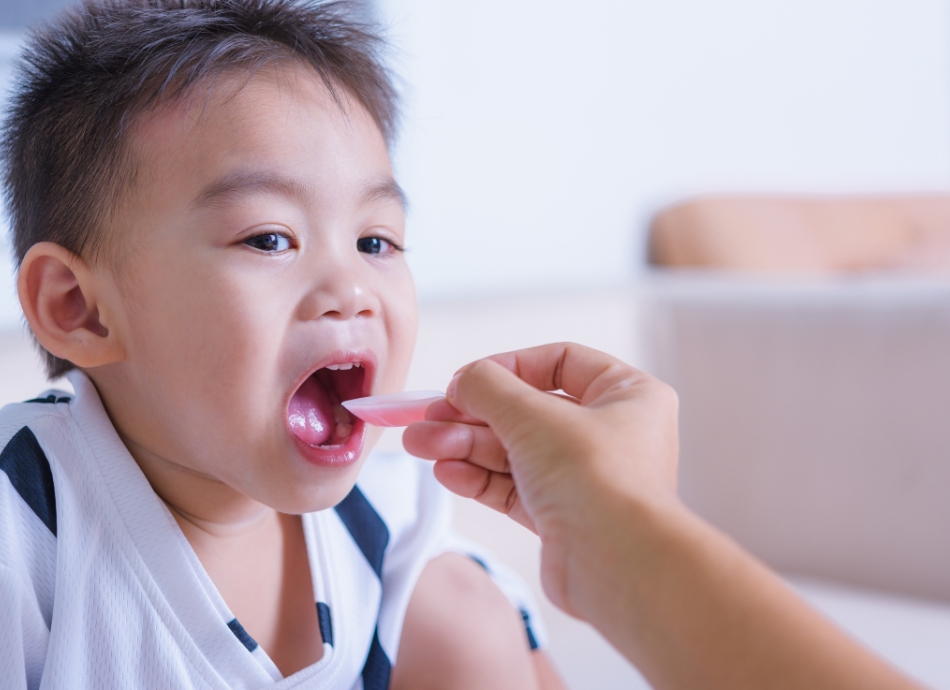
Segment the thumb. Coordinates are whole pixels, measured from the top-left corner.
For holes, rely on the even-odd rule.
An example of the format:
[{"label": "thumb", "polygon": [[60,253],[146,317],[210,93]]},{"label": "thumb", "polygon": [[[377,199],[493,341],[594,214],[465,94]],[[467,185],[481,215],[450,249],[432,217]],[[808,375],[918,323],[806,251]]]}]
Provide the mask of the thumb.
[{"label": "thumb", "polygon": [[553,402],[561,402],[529,385],[505,367],[489,359],[474,362],[460,372],[450,383],[447,389],[447,401],[460,412],[486,423],[506,446],[515,429],[525,430],[545,414],[544,410]]}]

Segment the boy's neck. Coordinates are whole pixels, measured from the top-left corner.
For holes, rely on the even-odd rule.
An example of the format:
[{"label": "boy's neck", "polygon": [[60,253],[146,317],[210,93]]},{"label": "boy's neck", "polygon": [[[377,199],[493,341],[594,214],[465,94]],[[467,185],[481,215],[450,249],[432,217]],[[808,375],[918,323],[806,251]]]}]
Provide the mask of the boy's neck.
[{"label": "boy's neck", "polygon": [[275,515],[276,511],[269,507],[259,503],[260,511],[250,515],[245,519],[228,521],[204,519],[188,512],[159,495],[162,500],[169,509],[183,530],[186,525],[190,527],[189,534],[196,530],[211,537],[226,538],[242,536],[259,529]]},{"label": "boy's neck", "polygon": [[274,509],[234,490],[222,482],[177,464],[171,460],[160,457],[123,435],[122,440],[156,493],[171,511],[181,526],[183,521],[208,536],[225,538],[238,536],[256,531],[276,513]]}]

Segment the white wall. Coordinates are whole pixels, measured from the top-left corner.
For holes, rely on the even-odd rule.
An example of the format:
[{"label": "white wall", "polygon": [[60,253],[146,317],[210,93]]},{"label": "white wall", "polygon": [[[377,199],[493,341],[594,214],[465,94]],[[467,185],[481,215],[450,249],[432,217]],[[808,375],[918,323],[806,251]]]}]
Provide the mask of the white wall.
[{"label": "white wall", "polygon": [[436,0],[380,0],[398,51],[396,66],[408,85],[407,116],[396,163],[412,204],[410,246],[422,297],[618,282],[631,275],[642,258],[643,226],[655,207],[686,194],[716,190],[855,191],[947,188],[950,184],[950,4],[945,0],[663,0],[586,0],[482,0],[473,3]]}]

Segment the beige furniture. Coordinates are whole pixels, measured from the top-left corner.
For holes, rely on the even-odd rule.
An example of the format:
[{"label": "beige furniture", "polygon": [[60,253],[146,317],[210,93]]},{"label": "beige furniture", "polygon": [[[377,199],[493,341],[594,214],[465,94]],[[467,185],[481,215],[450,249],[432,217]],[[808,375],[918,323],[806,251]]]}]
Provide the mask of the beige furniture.
[{"label": "beige furniture", "polygon": [[730,271],[758,273],[801,273],[820,274],[888,269],[902,269],[950,272],[950,195],[839,197],[746,196],[697,198],[665,209],[655,216],[650,230],[650,260],[655,265],[669,267],[711,268]]},{"label": "beige furniture", "polygon": [[[712,197],[693,200],[659,212],[651,225],[651,261],[657,268],[641,294],[641,364],[677,388],[681,402],[681,493],[688,504],[776,569],[839,583],[836,589],[799,587],[809,600],[865,642],[933,687],[950,689],[950,662],[940,641],[950,634],[950,403],[950,195],[852,198],[762,197]],[[924,598],[889,606],[881,590]],[[872,590],[875,602],[858,600]]]},{"label": "beige furniture", "polygon": [[687,504],[779,570],[950,601],[950,307],[950,282],[890,279],[770,281],[677,273],[656,278],[644,299],[645,366],[677,389],[681,403],[681,492]]},{"label": "beige furniture", "polygon": [[765,197],[715,197],[692,200],[658,213],[651,227],[651,258],[656,265],[680,270],[663,271],[650,292],[648,320],[643,330],[654,372],[674,385],[682,398],[682,492],[688,503],[777,568],[950,601],[950,554],[945,538],[950,526],[950,284],[940,275],[950,276],[950,195],[849,198]]}]

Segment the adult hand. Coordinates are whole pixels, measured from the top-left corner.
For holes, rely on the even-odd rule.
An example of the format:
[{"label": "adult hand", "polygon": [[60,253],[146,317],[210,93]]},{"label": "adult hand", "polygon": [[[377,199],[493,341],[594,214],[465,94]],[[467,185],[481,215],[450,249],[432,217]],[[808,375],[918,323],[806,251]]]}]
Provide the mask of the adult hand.
[{"label": "adult hand", "polygon": [[504,512],[539,534],[542,544],[542,583],[549,598],[561,608],[590,622],[659,689],[697,688],[748,690],[767,688],[878,688],[891,690],[920,688],[816,614],[758,561],[682,505],[675,495],[677,452],[677,399],[671,388],[605,354],[578,345],[558,344],[498,355],[463,368],[449,386],[447,403],[430,406],[426,421],[408,427],[403,438],[406,449],[418,456],[436,460],[436,477],[451,490]]},{"label": "adult hand", "polygon": [[542,581],[547,595],[561,608],[578,616],[583,608],[573,595],[583,588],[572,585],[571,576],[587,578],[575,559],[579,546],[609,539],[618,528],[612,510],[629,510],[630,505],[678,504],[675,491],[678,448],[676,395],[670,387],[604,353],[577,344],[552,344],[494,356],[463,367],[447,388],[448,402],[430,406],[426,421],[409,426],[402,438],[407,451],[420,457],[436,460],[435,475],[449,489],[505,513],[542,537]]}]

